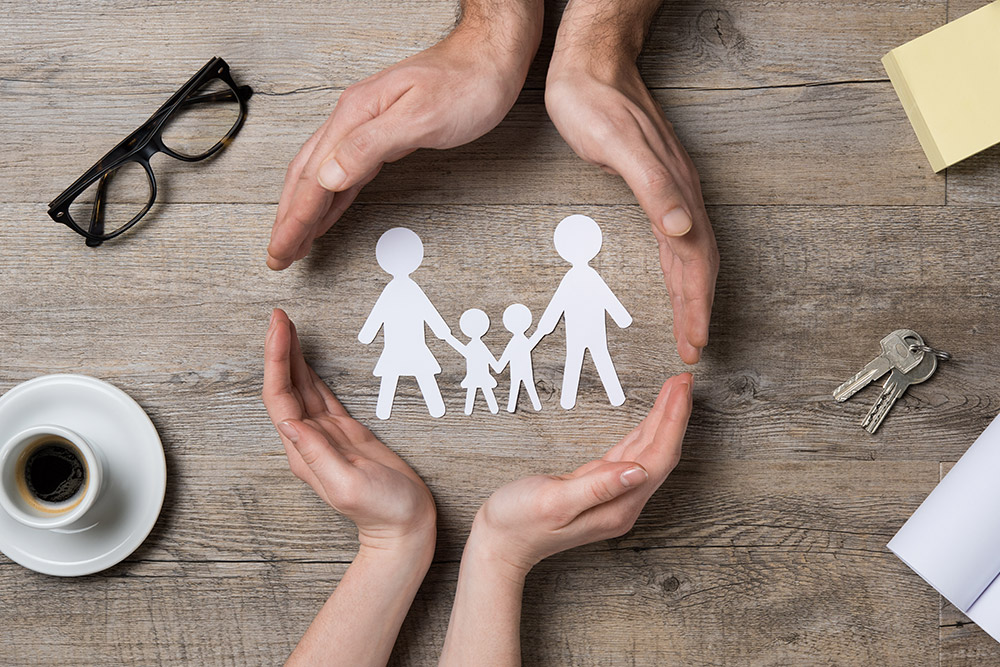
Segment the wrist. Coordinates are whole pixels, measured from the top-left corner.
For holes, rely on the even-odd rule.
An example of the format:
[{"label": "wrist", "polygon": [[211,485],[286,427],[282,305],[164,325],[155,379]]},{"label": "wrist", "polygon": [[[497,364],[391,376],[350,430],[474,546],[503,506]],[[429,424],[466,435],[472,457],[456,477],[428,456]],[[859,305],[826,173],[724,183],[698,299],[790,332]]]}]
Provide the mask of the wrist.
[{"label": "wrist", "polygon": [[600,79],[607,81],[636,70],[636,60],[642,48],[647,28],[658,3],[645,3],[641,6],[627,8],[610,7],[605,3],[588,0],[571,0],[564,13],[558,30],[552,58],[549,69],[549,76],[575,72],[583,72]]},{"label": "wrist", "polygon": [[436,545],[436,521],[432,516],[427,522],[401,533],[390,536],[374,534],[359,530],[359,555],[368,560],[374,560],[391,567],[401,564],[426,571],[432,561]]},{"label": "wrist", "polygon": [[480,511],[474,520],[463,556],[463,562],[468,561],[478,571],[488,571],[499,577],[512,583],[521,585],[532,567],[540,560],[522,552],[513,541],[498,533],[490,527]]},{"label": "wrist", "polygon": [[435,539],[419,538],[387,542],[381,541],[374,543],[362,541],[354,561],[366,567],[374,568],[383,573],[400,575],[404,578],[415,577],[421,579],[428,570],[433,559],[435,547]]},{"label": "wrist", "polygon": [[490,63],[509,76],[519,76],[518,89],[523,82],[541,40],[544,10],[542,0],[507,0],[488,7],[476,2],[463,2],[461,17],[457,25],[447,39],[455,42],[465,51],[485,51]]}]

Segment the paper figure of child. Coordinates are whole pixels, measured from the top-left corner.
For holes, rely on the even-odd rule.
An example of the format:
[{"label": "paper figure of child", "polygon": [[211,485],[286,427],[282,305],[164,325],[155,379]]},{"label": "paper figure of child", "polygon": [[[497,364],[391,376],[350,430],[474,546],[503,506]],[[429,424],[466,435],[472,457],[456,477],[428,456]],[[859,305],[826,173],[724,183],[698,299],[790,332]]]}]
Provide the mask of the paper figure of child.
[{"label": "paper figure of child", "polygon": [[423,245],[417,234],[406,228],[392,228],[380,237],[376,247],[376,256],[379,266],[393,277],[383,290],[358,336],[360,342],[367,345],[373,341],[379,330],[383,329],[384,349],[373,372],[381,381],[375,415],[382,420],[389,419],[399,376],[414,376],[432,417],[441,417],[446,410],[435,376],[441,372],[441,367],[427,346],[425,338],[425,322],[439,339],[451,339],[450,329],[422,290],[409,276],[423,261]]},{"label": "paper figure of child", "polygon": [[531,339],[533,343],[553,331],[564,315],[567,351],[560,403],[565,410],[575,406],[585,350],[589,349],[592,359],[612,405],[617,406],[624,403],[625,397],[607,346],[606,312],[619,328],[627,328],[632,322],[631,316],[601,277],[588,263],[599,253],[603,242],[601,229],[593,219],[583,215],[571,215],[561,221],[554,232],[554,245],[560,256],[573,266],[564,277],[539,321],[538,327]]},{"label": "paper figure of child", "polygon": [[498,362],[494,369],[498,373],[510,364],[510,392],[507,409],[511,413],[515,412],[521,386],[523,384],[535,411],[539,411],[541,406],[534,383],[531,353],[540,338],[529,340],[524,333],[532,323],[532,316],[530,310],[522,304],[513,304],[504,311],[503,324],[508,331],[513,334]]},{"label": "paper figure of child", "polygon": [[471,309],[464,312],[460,319],[460,330],[471,339],[464,345],[452,337],[445,339],[466,359],[467,373],[461,384],[467,391],[465,414],[472,415],[477,390],[481,390],[492,413],[497,414],[499,409],[493,390],[498,385],[489,368],[496,366],[497,361],[481,338],[489,329],[490,322],[486,313],[478,309]]}]

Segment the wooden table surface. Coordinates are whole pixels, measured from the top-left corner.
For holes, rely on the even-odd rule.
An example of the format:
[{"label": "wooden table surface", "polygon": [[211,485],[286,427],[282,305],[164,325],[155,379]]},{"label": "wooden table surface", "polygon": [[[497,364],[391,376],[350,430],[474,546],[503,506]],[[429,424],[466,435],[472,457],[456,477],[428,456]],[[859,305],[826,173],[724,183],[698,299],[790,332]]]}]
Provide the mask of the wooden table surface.
[{"label": "wooden table surface", "polygon": [[[542,85],[561,6],[548,8],[545,40],[517,105],[495,132],[447,153],[424,151],[386,168],[306,260],[279,274],[264,267],[265,250],[286,165],[349,84],[437,41],[455,21],[455,0],[144,3],[115,0],[87,4],[38,0],[4,3],[0,17],[0,213],[4,255],[0,270],[0,392],[41,374],[78,371],[109,381],[132,395],[148,412],[163,439],[169,473],[164,509],[149,539],[125,562],[97,575],[68,580],[36,574],[0,557],[0,663],[7,665],[277,664],[287,656],[357,549],[352,527],[292,476],[260,399],[264,334],[271,307],[282,306],[298,322],[308,357],[347,405],[426,479],[439,504],[440,526],[437,556],[401,633],[392,664],[434,665],[445,634],[461,551],[474,511],[495,487],[527,474],[566,471],[611,446],[645,414],[664,378],[685,369],[673,347],[670,310],[648,224],[625,185],[575,157],[545,116]],[[666,0],[641,58],[641,69],[699,168],[722,259],[709,347],[696,372],[695,403],[681,464],[649,503],[632,533],[547,559],[528,577],[521,633],[527,665],[979,665],[1000,661],[1000,648],[885,549],[885,544],[1000,408],[997,253],[1000,248],[1000,149],[989,150],[941,174],[932,173],[879,61],[885,51],[982,5],[978,0]],[[378,345],[362,347],[355,336],[385,281],[373,258],[375,241],[389,227],[406,225],[425,239],[426,260],[415,276],[453,328],[465,307],[481,307],[494,319],[487,343],[502,348],[501,310],[516,298],[539,315],[566,267],[550,246],[554,224],[571,212],[588,213],[603,225],[606,245],[595,264],[636,319],[627,331],[611,327],[611,347],[628,399],[622,408],[609,407],[592,366],[585,367],[578,407],[566,413],[558,405],[563,350],[559,334],[542,342],[535,356],[543,412],[462,415],[464,362],[432,336],[448,415],[432,420],[412,383],[402,382],[391,421],[374,419]],[[213,54],[227,59],[237,80],[256,89],[243,132],[216,160],[194,166],[158,156],[159,203],[134,234],[95,250],[46,217],[46,203],[148,115]],[[903,326],[956,355],[932,380],[909,391],[875,437],[858,426],[876,390],[838,406],[830,391],[874,355],[880,336]]]}]

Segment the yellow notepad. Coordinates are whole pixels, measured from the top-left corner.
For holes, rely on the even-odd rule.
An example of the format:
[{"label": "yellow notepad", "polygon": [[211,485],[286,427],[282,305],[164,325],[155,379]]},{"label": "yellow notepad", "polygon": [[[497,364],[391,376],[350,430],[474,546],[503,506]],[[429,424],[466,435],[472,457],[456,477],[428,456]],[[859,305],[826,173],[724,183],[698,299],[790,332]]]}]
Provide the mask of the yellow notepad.
[{"label": "yellow notepad", "polygon": [[939,171],[1000,142],[1000,0],[996,1],[893,50],[881,60],[934,171]]}]

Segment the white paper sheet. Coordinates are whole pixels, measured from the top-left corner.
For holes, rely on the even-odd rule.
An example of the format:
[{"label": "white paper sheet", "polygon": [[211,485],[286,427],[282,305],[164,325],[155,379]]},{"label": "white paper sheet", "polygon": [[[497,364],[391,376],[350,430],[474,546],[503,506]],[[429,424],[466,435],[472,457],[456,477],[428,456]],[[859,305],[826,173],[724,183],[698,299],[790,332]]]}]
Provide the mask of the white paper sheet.
[{"label": "white paper sheet", "polygon": [[946,598],[997,639],[1000,634],[1000,582],[984,595],[1000,571],[1000,416],[987,428],[887,545],[893,552]]},{"label": "white paper sheet", "polygon": [[1000,642],[1000,577],[997,578],[983,593],[965,614],[995,640]]}]

